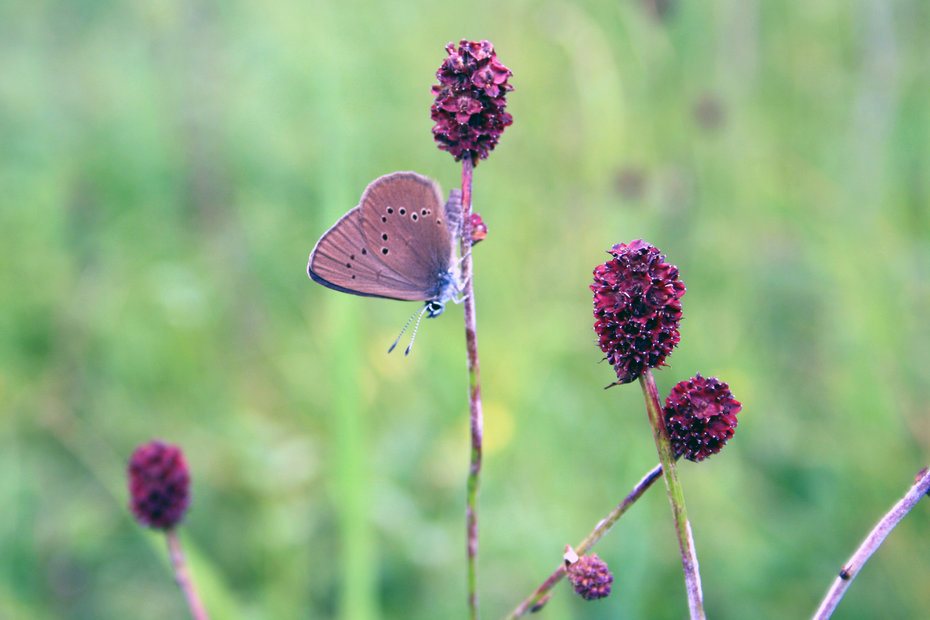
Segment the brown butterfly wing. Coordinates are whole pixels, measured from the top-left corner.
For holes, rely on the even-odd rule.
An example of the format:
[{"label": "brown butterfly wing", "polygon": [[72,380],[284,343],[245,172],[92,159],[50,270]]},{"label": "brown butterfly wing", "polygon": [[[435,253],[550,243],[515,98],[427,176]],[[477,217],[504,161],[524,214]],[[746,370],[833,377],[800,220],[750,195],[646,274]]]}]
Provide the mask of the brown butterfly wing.
[{"label": "brown butterfly wing", "polygon": [[383,263],[366,244],[361,231],[359,206],[349,211],[322,236],[310,254],[308,264],[308,274],[311,279],[332,289],[361,296],[370,296],[412,301],[429,299],[429,295],[421,288]]},{"label": "brown butterfly wing", "polygon": [[446,216],[439,186],[435,181],[413,172],[396,172],[381,177],[369,184],[362,196],[359,207],[361,232],[367,246],[384,265],[405,277],[423,291],[425,300],[438,294],[440,275],[448,271],[453,263],[453,237]]}]

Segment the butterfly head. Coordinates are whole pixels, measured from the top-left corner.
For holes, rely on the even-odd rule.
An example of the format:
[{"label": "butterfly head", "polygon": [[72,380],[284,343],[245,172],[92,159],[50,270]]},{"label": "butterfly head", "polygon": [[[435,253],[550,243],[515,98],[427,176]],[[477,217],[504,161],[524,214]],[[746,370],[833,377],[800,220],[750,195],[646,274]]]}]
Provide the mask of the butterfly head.
[{"label": "butterfly head", "polygon": [[440,315],[444,310],[447,302],[450,300],[458,304],[461,300],[460,296],[463,288],[460,272],[457,266],[456,266],[440,274],[435,296],[431,299],[427,300],[424,308],[429,318],[434,318]]},{"label": "butterfly head", "polygon": [[435,289],[435,295],[424,303],[421,309],[416,312],[406,323],[395,341],[388,350],[389,354],[394,349],[410,323],[416,317],[416,321],[410,343],[404,352],[406,356],[412,348],[421,319],[424,314],[429,318],[435,318],[443,312],[448,301],[458,303],[462,301],[461,292],[463,288],[459,269],[455,267],[440,274],[438,284]]}]

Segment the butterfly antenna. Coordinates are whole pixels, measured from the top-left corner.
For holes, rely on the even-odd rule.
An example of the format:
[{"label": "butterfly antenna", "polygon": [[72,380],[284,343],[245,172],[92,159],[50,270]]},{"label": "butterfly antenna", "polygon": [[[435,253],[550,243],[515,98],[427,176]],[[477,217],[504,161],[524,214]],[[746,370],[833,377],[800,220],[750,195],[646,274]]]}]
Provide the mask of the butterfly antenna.
[{"label": "butterfly antenna", "polygon": [[408,346],[405,351],[405,356],[409,354],[412,349],[419,326],[423,315],[429,307],[427,303],[419,313],[412,335],[410,342]]},{"label": "butterfly antenna", "polygon": [[[394,350],[398,343],[401,337],[402,337],[409,325],[418,314],[422,314],[423,310],[421,309],[414,313],[408,320],[400,332],[397,338],[394,342],[390,347],[388,351],[389,354]],[[408,351],[409,353],[409,346]]]}]

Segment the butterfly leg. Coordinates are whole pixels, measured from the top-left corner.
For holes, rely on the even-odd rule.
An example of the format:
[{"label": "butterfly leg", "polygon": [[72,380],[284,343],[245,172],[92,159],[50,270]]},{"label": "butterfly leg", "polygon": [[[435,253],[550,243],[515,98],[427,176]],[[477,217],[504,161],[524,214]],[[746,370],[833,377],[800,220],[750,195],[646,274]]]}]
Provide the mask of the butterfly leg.
[{"label": "butterfly leg", "polygon": [[459,304],[463,302],[467,299],[467,295],[462,294],[466,290],[469,284],[472,280],[472,275],[469,276],[456,285],[455,290],[455,295],[450,298],[455,304]]},{"label": "butterfly leg", "polygon": [[456,289],[456,295],[451,297],[451,300],[456,304],[460,304],[464,302],[469,296],[462,293],[467,287],[468,283],[472,280],[470,276],[464,282],[463,280],[461,287]]}]

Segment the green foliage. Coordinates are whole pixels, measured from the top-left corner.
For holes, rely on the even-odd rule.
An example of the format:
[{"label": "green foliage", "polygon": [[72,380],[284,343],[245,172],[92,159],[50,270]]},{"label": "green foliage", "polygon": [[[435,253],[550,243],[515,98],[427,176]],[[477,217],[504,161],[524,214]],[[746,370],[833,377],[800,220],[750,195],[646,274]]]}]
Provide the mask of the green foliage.
[{"label": "green foliage", "polygon": [[[309,282],[304,265],[315,240],[381,173],[411,168],[453,186],[460,170],[430,139],[429,90],[448,41],[488,38],[514,73],[509,109],[516,120],[490,158],[476,169],[475,204],[491,231],[474,255],[488,454],[482,481],[480,581],[484,616],[498,618],[528,594],[657,461],[638,385],[602,390],[613,378],[594,342],[589,279],[611,244],[643,237],[667,253],[687,285],[681,343],[657,378],[661,392],[697,372],[726,380],[744,407],[731,445],[704,465],[682,464],[681,475],[700,558],[709,618],[800,617],[811,614],[840,566],[878,517],[898,499],[930,455],[930,329],[924,315],[930,303],[930,9],[926,2],[509,2],[436,3],[214,2],[106,3],[89,1],[0,4],[0,309],[0,558],[0,616],[32,620],[184,617],[160,537],[133,524],[126,508],[124,466],[134,446],[156,436],[184,447],[193,473],[193,506],[182,532],[207,605],[218,618],[432,618],[465,616],[464,493],[467,459],[465,351],[459,307],[423,325],[412,356],[384,353],[415,305],[343,296]],[[611,598],[586,604],[561,585],[543,615],[552,618],[682,618],[687,606],[665,491],[655,487],[596,548],[616,576]],[[928,506],[919,504],[860,575],[839,609],[844,618],[919,617],[929,606]],[[673,5],[662,19],[647,6]]]}]

